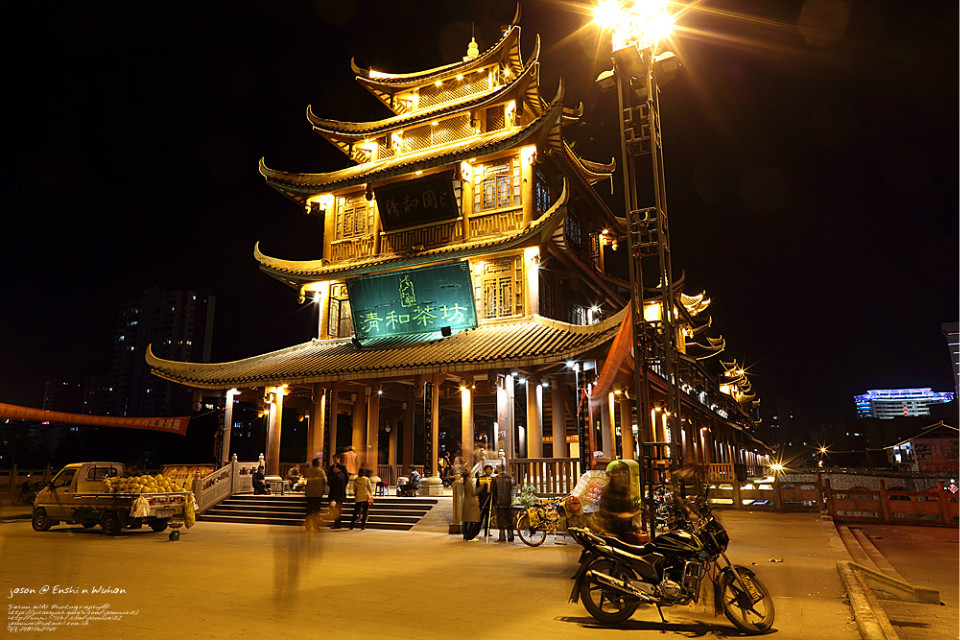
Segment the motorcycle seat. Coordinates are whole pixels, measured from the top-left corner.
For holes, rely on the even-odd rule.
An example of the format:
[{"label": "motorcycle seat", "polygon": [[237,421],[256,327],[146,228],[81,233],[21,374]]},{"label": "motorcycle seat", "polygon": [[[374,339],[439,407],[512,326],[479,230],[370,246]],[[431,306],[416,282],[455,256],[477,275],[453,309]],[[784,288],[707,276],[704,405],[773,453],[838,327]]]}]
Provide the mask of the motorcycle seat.
[{"label": "motorcycle seat", "polygon": [[635,545],[625,542],[618,538],[611,536],[603,536],[603,538],[606,542],[610,546],[638,556],[644,555],[652,551],[652,545],[649,543],[642,545]]}]

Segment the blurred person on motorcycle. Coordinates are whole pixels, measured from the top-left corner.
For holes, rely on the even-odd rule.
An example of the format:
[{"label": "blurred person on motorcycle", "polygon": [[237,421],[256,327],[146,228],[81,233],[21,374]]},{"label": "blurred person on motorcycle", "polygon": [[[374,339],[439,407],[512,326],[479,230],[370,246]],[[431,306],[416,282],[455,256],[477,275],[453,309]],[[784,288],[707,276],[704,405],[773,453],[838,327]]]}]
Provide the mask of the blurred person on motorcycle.
[{"label": "blurred person on motorcycle", "polygon": [[641,506],[638,494],[630,481],[630,475],[627,465],[621,463],[612,467],[608,472],[608,482],[601,492],[598,510],[594,517],[597,526],[607,533],[627,543],[638,545],[648,542],[648,538],[640,523]]}]

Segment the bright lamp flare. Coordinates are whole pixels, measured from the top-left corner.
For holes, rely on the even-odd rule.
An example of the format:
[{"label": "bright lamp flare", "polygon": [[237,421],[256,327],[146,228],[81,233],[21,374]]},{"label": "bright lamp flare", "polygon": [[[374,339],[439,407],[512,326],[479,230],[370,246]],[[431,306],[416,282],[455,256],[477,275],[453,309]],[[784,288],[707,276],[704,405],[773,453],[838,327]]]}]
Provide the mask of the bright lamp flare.
[{"label": "bright lamp flare", "polygon": [[615,51],[631,46],[638,46],[641,50],[652,47],[669,36],[673,28],[673,20],[667,11],[669,0],[639,0],[624,3],[613,0],[604,0],[594,9],[594,22],[606,29],[612,30],[612,43]]},{"label": "bright lamp flare", "polygon": [[617,0],[603,0],[594,10],[594,22],[606,29],[614,28],[620,23],[624,16],[619,3]]}]

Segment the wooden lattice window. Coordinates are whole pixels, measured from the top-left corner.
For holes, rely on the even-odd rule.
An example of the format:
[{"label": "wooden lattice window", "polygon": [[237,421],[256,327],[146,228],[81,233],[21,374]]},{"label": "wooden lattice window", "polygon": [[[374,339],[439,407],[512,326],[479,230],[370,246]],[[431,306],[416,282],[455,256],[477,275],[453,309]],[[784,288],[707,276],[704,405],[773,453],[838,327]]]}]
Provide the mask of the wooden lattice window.
[{"label": "wooden lattice window", "polygon": [[519,158],[516,157],[496,164],[487,165],[482,167],[482,171],[477,171],[475,177],[474,210],[478,212],[506,207],[521,204],[521,183]]},{"label": "wooden lattice window", "polygon": [[504,105],[497,105],[486,109],[485,115],[486,119],[485,127],[485,131],[489,132],[503,129],[505,125],[505,109]]},{"label": "wooden lattice window", "polygon": [[364,195],[351,198],[339,198],[337,203],[336,226],[336,240],[366,236],[373,233],[374,225],[374,208],[371,201],[367,201]]},{"label": "wooden lattice window", "polygon": [[536,173],[535,192],[536,205],[538,210],[542,213],[547,211],[552,204],[550,184],[544,173],[538,170]]},{"label": "wooden lattice window", "polygon": [[483,318],[501,318],[523,314],[523,286],[522,263],[519,257],[514,257],[495,260],[484,264],[480,275],[477,296],[478,308],[481,312]]}]

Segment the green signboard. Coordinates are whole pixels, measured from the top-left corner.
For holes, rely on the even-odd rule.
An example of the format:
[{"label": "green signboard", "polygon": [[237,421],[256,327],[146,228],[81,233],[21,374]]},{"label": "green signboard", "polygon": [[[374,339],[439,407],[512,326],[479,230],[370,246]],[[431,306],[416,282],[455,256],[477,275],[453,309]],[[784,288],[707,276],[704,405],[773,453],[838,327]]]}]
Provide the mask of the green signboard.
[{"label": "green signboard", "polygon": [[468,264],[462,262],[346,279],[357,340],[362,342],[369,339],[419,334],[441,331],[447,328],[453,333],[477,327],[477,317],[474,302],[474,294]]}]

